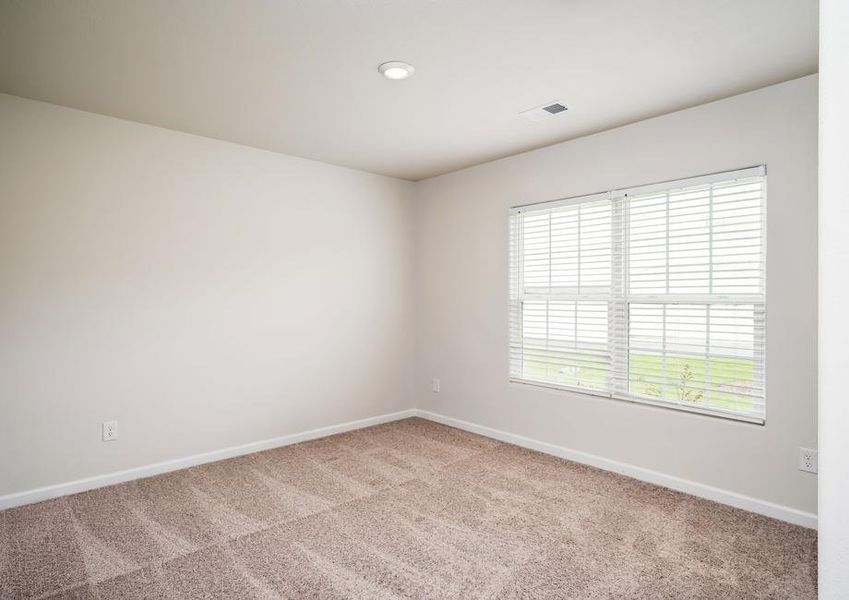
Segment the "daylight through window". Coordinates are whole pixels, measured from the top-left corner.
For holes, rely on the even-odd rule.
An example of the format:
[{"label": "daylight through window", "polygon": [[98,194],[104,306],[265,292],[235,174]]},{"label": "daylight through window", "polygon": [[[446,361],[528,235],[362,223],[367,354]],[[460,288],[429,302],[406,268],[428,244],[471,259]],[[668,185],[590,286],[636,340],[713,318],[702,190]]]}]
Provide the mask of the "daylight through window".
[{"label": "daylight through window", "polygon": [[510,377],[518,381],[585,391],[606,396],[761,422],[765,419],[765,168],[755,168],[514,208],[510,220]]}]

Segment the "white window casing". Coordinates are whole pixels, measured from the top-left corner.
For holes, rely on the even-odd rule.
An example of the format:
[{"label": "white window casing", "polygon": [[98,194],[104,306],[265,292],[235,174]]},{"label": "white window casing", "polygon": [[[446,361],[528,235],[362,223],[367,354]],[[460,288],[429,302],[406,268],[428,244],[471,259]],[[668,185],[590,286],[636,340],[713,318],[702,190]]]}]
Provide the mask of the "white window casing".
[{"label": "white window casing", "polygon": [[510,212],[510,379],[516,381],[760,423],[765,422],[766,169],[764,166],[512,208]]}]

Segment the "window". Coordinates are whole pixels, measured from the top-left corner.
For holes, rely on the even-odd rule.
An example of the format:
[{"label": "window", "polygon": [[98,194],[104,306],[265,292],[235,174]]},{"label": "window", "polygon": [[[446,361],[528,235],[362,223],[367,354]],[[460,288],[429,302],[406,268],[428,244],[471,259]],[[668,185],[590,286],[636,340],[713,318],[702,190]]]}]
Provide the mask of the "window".
[{"label": "window", "polygon": [[748,169],[510,209],[510,378],[514,380],[762,423],[765,418],[765,167]]}]

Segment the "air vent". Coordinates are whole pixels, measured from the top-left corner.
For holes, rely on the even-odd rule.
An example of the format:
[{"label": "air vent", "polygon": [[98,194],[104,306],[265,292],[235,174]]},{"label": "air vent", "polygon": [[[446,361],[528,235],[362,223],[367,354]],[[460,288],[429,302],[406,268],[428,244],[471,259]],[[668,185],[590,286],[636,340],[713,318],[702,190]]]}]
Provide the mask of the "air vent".
[{"label": "air vent", "polygon": [[551,102],[520,112],[519,115],[531,121],[537,122],[551,118],[568,110],[566,104],[562,102]]}]

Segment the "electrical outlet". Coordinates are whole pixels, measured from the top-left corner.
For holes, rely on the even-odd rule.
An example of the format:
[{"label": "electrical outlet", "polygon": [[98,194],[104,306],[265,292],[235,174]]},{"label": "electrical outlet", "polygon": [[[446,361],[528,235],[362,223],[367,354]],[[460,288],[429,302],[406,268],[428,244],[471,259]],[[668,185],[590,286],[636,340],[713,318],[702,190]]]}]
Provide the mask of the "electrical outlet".
[{"label": "electrical outlet", "polygon": [[433,393],[439,393],[441,389],[441,384],[440,379],[432,379],[432,389]]},{"label": "electrical outlet", "polygon": [[818,454],[816,449],[800,448],[799,459],[799,469],[807,472],[814,473],[818,473]]},{"label": "electrical outlet", "polygon": [[106,442],[109,441],[115,441],[118,437],[118,421],[107,421],[102,423],[102,441]]}]

